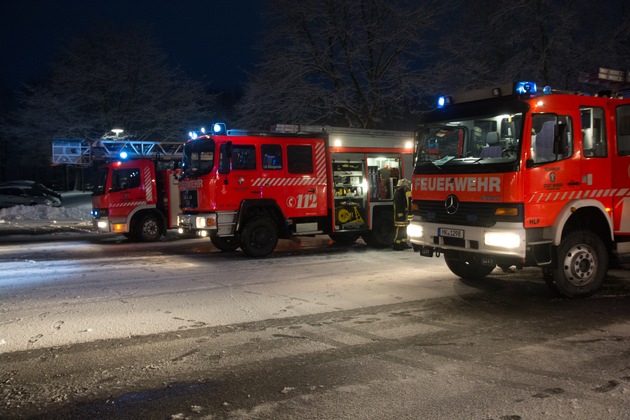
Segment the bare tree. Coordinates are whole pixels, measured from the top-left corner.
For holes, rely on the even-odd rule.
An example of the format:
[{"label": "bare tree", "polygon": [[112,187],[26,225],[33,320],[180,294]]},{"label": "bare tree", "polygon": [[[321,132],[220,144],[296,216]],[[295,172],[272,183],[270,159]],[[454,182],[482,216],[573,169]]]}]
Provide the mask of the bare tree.
[{"label": "bare tree", "polygon": [[52,70],[48,82],[35,86],[27,86],[21,94],[19,111],[14,114],[7,127],[13,139],[19,141],[24,161],[30,164],[36,162],[41,165],[50,162],[50,139],[56,137],[94,140],[100,138],[114,128],[123,128],[127,136],[139,140],[152,140],[156,141],[185,139],[187,125],[198,121],[211,103],[211,99],[205,95],[202,85],[185,77],[180,70],[169,65],[165,54],[156,46],[148,32],[136,29],[101,28],[77,39],[52,64]]},{"label": "bare tree", "polygon": [[[621,0],[604,0],[597,2],[578,0],[516,0],[507,2],[499,0],[489,0],[482,2],[462,2],[460,12],[441,40],[440,45],[443,55],[436,65],[438,78],[435,83],[448,92],[504,83],[521,79],[530,79],[562,89],[579,89],[579,73],[610,63],[628,62],[627,47],[621,48],[628,39],[627,5]],[[617,2],[614,13],[611,6]]]},{"label": "bare tree", "polygon": [[441,1],[385,0],[315,0],[303,2],[288,0],[276,0],[271,3],[271,12],[267,18],[268,27],[262,47],[262,61],[256,74],[251,77],[243,100],[239,107],[241,126],[264,127],[277,122],[329,123],[348,126],[374,128],[395,122],[410,109],[410,105],[423,87],[421,76],[423,61],[430,55],[428,33],[435,23],[437,16],[446,9],[448,2]]}]

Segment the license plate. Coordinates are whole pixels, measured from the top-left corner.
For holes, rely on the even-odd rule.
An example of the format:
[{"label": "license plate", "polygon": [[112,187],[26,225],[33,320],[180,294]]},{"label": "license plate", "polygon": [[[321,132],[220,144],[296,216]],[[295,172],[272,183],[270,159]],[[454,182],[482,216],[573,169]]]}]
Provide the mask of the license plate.
[{"label": "license plate", "polygon": [[443,228],[439,228],[438,231],[438,236],[444,237],[448,237],[464,239],[464,230],[459,229]]}]

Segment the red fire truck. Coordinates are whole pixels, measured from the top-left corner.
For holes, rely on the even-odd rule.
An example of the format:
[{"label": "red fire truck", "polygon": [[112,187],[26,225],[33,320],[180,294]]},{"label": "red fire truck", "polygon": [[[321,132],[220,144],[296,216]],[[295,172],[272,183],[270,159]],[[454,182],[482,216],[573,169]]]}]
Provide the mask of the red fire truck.
[{"label": "red fire truck", "polygon": [[395,182],[410,171],[413,145],[413,133],[294,125],[277,125],[272,132],[259,133],[229,130],[218,124],[211,135],[204,135],[189,141],[185,145],[180,184],[182,213],[179,217],[180,232],[193,232],[201,236],[209,236],[213,244],[222,251],[231,251],[240,247],[248,256],[265,257],[275,249],[278,239],[304,235],[328,234],[335,242],[351,244],[361,237],[371,246],[384,247],[392,245],[395,236],[392,199]]},{"label": "red fire truck", "polygon": [[117,156],[117,159],[103,164],[98,168],[92,199],[92,212],[94,225],[99,231],[120,233],[133,240],[146,242],[159,240],[168,229],[176,227],[176,218],[179,211],[179,197],[178,184],[180,171],[178,167],[182,155],[183,143],[126,141],[100,141],[89,150],[91,154],[99,153],[98,160],[109,160]]},{"label": "red fire truck", "polygon": [[427,257],[443,255],[450,270],[460,278],[479,279],[489,275],[497,265],[502,268],[532,266],[541,267],[545,281],[553,290],[566,297],[589,296],[599,289],[610,263],[617,261],[630,239],[630,99],[620,99],[614,95],[594,96],[555,91],[547,86],[540,93],[533,82],[520,82],[515,84],[470,92],[458,97],[441,97],[438,108],[424,115],[416,135],[415,166],[412,184],[413,218],[407,230],[414,250]]}]

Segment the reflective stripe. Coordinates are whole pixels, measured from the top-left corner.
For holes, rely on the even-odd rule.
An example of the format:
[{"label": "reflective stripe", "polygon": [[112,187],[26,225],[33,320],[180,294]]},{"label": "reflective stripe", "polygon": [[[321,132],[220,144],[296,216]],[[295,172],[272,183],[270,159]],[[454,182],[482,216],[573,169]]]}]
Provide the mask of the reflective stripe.
[{"label": "reflective stripe", "polygon": [[111,204],[109,207],[111,208],[124,207],[134,207],[144,205],[148,204],[147,203],[146,201],[139,201],[137,202],[128,202]]},{"label": "reflective stripe", "polygon": [[533,194],[530,198],[529,202],[548,202],[563,201],[584,198],[596,198],[616,196],[616,197],[625,196],[630,196],[630,189],[625,188],[620,190],[603,189],[580,191],[572,191],[567,198],[568,191],[564,193],[558,192],[546,192]]},{"label": "reflective stripe", "polygon": [[153,201],[152,181],[151,176],[151,168],[147,166],[143,168],[143,177],[145,190],[146,194],[146,198],[147,202],[149,202]]}]

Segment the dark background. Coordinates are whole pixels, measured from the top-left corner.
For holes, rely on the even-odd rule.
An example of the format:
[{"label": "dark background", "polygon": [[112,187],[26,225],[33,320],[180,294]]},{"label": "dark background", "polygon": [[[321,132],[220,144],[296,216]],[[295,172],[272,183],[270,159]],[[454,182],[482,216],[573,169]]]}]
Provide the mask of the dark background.
[{"label": "dark background", "polygon": [[255,55],[253,47],[260,29],[260,14],[265,0],[229,0],[143,1],[110,0],[92,1],[62,0],[51,1],[41,0],[3,0],[0,4],[0,55],[3,63],[0,67],[0,79],[6,88],[11,91],[20,87],[22,83],[28,83],[44,76],[57,51],[75,37],[95,26],[111,23],[119,25],[145,25],[154,33],[160,45],[168,54],[173,64],[181,67],[188,76],[204,82],[212,89],[235,89],[245,81],[247,72],[251,71],[255,63]]}]

